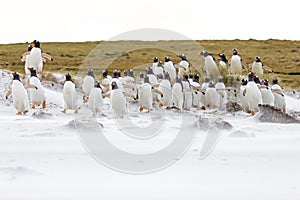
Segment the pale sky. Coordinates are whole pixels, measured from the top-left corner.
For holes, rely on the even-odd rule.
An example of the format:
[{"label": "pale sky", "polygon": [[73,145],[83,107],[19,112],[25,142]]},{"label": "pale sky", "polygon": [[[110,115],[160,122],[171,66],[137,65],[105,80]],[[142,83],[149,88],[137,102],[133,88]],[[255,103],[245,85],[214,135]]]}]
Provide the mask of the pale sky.
[{"label": "pale sky", "polygon": [[1,2],[0,20],[1,24],[0,39],[0,43],[10,43],[31,41],[36,39],[42,42],[65,41],[86,41],[107,40],[119,34],[136,29],[147,28],[153,28],[166,29],[177,32],[191,39],[247,39],[251,38],[258,39],[285,39],[300,40],[300,34],[299,21],[300,17],[298,4],[296,0],[277,1],[279,2],[260,0],[211,0],[207,1],[197,0],[174,0],[170,1],[162,0],[153,0],[149,1],[141,0],[85,0],[77,1],[51,0],[47,1],[37,0],[6,0]]}]

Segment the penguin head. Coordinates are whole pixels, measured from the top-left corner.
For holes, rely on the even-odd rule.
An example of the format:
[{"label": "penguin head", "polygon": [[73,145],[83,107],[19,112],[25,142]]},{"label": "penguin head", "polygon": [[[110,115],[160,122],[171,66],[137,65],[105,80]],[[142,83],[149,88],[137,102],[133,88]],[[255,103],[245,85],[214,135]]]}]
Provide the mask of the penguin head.
[{"label": "penguin head", "polygon": [[210,54],[208,52],[204,50],[205,51],[201,51],[200,55],[202,55],[202,56],[206,57]]},{"label": "penguin head", "polygon": [[130,69],[127,74],[128,76],[134,78],[134,74],[132,69]]},{"label": "penguin head", "polygon": [[102,89],[99,81],[95,81],[94,87],[97,88],[98,88]]},{"label": "penguin head", "polygon": [[200,83],[199,82],[200,77],[199,74],[195,74],[193,79],[193,83],[194,82]]},{"label": "penguin head", "polygon": [[31,51],[32,47],[33,46],[29,45],[28,46],[27,50],[30,51]]},{"label": "penguin head", "polygon": [[92,77],[95,78],[93,69],[89,69],[87,75]]},{"label": "penguin head", "polygon": [[189,75],[185,73],[183,76],[183,81],[188,81],[189,76],[187,76]]},{"label": "penguin head", "polygon": [[66,77],[66,81],[72,81],[73,83],[72,78],[71,76],[68,72],[65,77]]},{"label": "penguin head", "polygon": [[144,77],[144,83],[150,83],[149,77],[146,75]]},{"label": "penguin head", "polygon": [[211,88],[215,88],[215,85],[213,81],[210,81],[208,87]]},{"label": "penguin head", "polygon": [[205,83],[209,83],[210,81],[210,77],[206,77],[205,79]]},{"label": "penguin head", "polygon": [[35,39],[34,47],[39,48],[40,48],[40,42],[36,40]]},{"label": "penguin head", "polygon": [[182,84],[182,80],[181,77],[176,77],[176,83],[178,83]]},{"label": "penguin head", "polygon": [[16,72],[14,72],[13,75],[13,80],[16,80],[21,81],[20,78],[19,74]]},{"label": "penguin head", "polygon": [[158,74],[156,75],[157,79],[161,79],[159,80],[163,79],[163,74]]},{"label": "penguin head", "polygon": [[118,89],[118,86],[116,82],[114,80],[111,84],[112,90]]},{"label": "penguin head", "polygon": [[189,79],[193,79],[193,74],[191,73],[189,73],[188,77],[189,75]]},{"label": "penguin head", "polygon": [[162,61],[159,61],[157,65],[157,67],[163,67],[163,65]]},{"label": "penguin head", "polygon": [[120,72],[118,70],[114,70],[113,73],[113,78],[119,78],[120,76]]},{"label": "penguin head", "polygon": [[142,72],[140,72],[140,78],[144,78],[145,74]]},{"label": "penguin head", "polygon": [[219,83],[223,83],[224,82],[224,78],[223,77],[219,77],[218,80]]},{"label": "penguin head", "polygon": [[146,74],[154,74],[153,71],[154,70],[150,67],[147,67],[146,70]]},{"label": "penguin head", "polygon": [[158,58],[159,57],[154,57],[153,59],[153,63],[157,63],[159,61]]},{"label": "penguin head", "polygon": [[257,84],[261,84],[259,77],[255,75],[254,78],[254,82]]},{"label": "penguin head", "polygon": [[256,75],[252,72],[249,72],[248,77],[248,81],[254,81],[254,76]]},{"label": "penguin head", "polygon": [[226,58],[225,54],[221,53],[219,54],[218,54],[221,60],[222,61],[226,63],[228,62],[227,58]]},{"label": "penguin head", "polygon": [[108,74],[108,71],[107,70],[103,70],[103,73],[102,71],[103,78],[107,78]]},{"label": "penguin head", "polygon": [[168,72],[165,72],[164,75],[164,79],[171,81],[170,80],[170,76]]},{"label": "penguin head", "polygon": [[185,55],[186,54],[181,54],[177,57],[180,57],[182,60],[187,61],[187,59]]},{"label": "penguin head", "polygon": [[165,62],[168,62],[172,60],[167,56],[165,56],[164,60],[165,58]]},{"label": "penguin head", "polygon": [[241,81],[241,85],[245,86],[245,84],[246,86],[248,82],[247,79],[242,79]]},{"label": "penguin head", "polygon": [[278,79],[279,78],[275,77],[272,79],[272,83],[273,85],[278,84]]},{"label": "penguin head", "polygon": [[261,82],[262,85],[269,86],[269,83],[267,79],[263,79]]},{"label": "penguin head", "polygon": [[257,57],[256,55],[255,62],[261,62],[261,59],[258,55]]},{"label": "penguin head", "polygon": [[236,48],[234,48],[233,51],[233,55],[238,55],[238,52]]},{"label": "penguin head", "polygon": [[128,70],[124,70],[123,73],[125,77],[128,76]]},{"label": "penguin head", "polygon": [[30,70],[31,76],[32,77],[37,77],[37,74],[35,69],[34,68],[30,68],[28,67],[29,72]]}]

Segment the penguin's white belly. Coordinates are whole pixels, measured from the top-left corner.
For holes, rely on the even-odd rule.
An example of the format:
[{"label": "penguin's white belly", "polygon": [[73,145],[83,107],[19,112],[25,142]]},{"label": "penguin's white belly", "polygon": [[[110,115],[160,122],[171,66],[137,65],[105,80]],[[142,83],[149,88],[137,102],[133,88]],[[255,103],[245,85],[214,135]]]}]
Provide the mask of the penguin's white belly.
[{"label": "penguin's white belly", "polygon": [[233,57],[232,55],[231,61],[230,72],[233,74],[240,74],[242,71],[242,67],[241,58],[239,56],[235,55]]},{"label": "penguin's white belly", "polygon": [[90,92],[88,104],[88,108],[94,113],[98,113],[100,112],[103,105],[103,101],[102,90],[99,88],[92,88]]},{"label": "penguin's white belly", "polygon": [[213,108],[214,108],[218,107],[219,103],[219,95],[216,89],[214,88],[208,88],[205,93],[205,103],[206,107]]},{"label": "penguin's white belly", "polygon": [[220,61],[219,63],[222,68],[226,69],[227,68],[227,64],[223,61]]},{"label": "penguin's white belly", "polygon": [[182,61],[178,64],[181,66],[178,71],[178,75],[181,77],[186,73],[187,75],[189,72],[189,63],[186,61]]},{"label": "penguin's white belly", "polygon": [[281,110],[286,109],[286,104],[285,98],[284,94],[283,96],[279,94],[276,94],[275,92],[274,97],[274,107]]},{"label": "penguin's white belly", "polygon": [[216,88],[219,95],[219,102],[221,106],[225,106],[227,98],[227,94],[225,90],[225,86],[224,83],[217,83],[215,87]]},{"label": "penguin's white belly", "polygon": [[20,81],[14,80],[12,86],[12,90],[13,104],[15,108],[18,112],[24,112],[29,110],[28,97],[27,91],[25,89],[23,85]]},{"label": "penguin's white belly", "polygon": [[90,76],[85,76],[85,79],[84,77],[82,87],[84,94],[85,92],[85,95],[89,96],[91,90],[94,86],[95,82],[94,78]]},{"label": "penguin's white belly", "polygon": [[250,111],[256,111],[256,113],[259,109],[258,110],[258,105],[262,103],[262,96],[260,91],[257,86],[254,82],[249,82],[246,87],[246,95],[245,95],[248,102],[248,104]]},{"label": "penguin's white belly", "polygon": [[[184,91],[184,99],[183,108],[186,109],[190,109],[192,107],[193,99],[193,93],[189,91]],[[190,88],[189,83],[190,82],[184,81],[182,82],[183,86],[184,89],[188,89]]]},{"label": "penguin's white belly", "polygon": [[146,83],[147,84],[143,84],[141,87],[140,86],[138,91],[139,93],[139,100],[140,106],[142,106],[144,108],[148,109],[152,109],[152,104],[153,100],[152,102],[153,97],[152,96],[151,85]]},{"label": "penguin's white belly", "polygon": [[158,97],[158,98],[163,105],[167,106],[171,106],[172,102],[172,92],[171,85],[170,81],[166,80],[162,80],[159,86],[158,90],[162,92],[163,96],[162,98],[159,94]]},{"label": "penguin's white belly", "polygon": [[148,74],[150,75],[146,75],[150,78],[149,79],[150,84],[158,84],[158,81],[156,76],[152,74]]},{"label": "penguin's white belly", "polygon": [[252,72],[254,72],[259,75],[262,75],[263,73],[263,68],[262,63],[258,62],[254,62],[252,66]]},{"label": "penguin's white belly", "polygon": [[218,80],[217,79],[220,75],[217,65],[211,56],[207,56],[205,59],[205,67],[207,75],[208,76],[214,81]]},{"label": "penguin's white belly", "polygon": [[30,92],[30,99],[32,104],[37,105],[41,105],[45,99],[45,92],[43,87],[40,82],[40,80],[36,77],[31,77],[29,81],[30,85],[32,85],[36,87],[37,88],[31,88],[29,92]]},{"label": "penguin's white belly", "polygon": [[274,96],[271,90],[266,88],[262,88],[261,90],[262,98],[262,103],[263,105],[267,105],[274,106]]},{"label": "penguin's white belly", "polygon": [[174,83],[176,78],[176,71],[174,67],[172,62],[166,62],[164,66],[165,72],[169,72],[168,73],[170,77],[171,83]]},{"label": "penguin's white belly", "polygon": [[154,71],[153,69],[154,74],[158,75],[159,74],[163,74],[163,68],[161,67],[156,67]]},{"label": "penguin's white belly", "polygon": [[66,108],[69,109],[75,110],[78,109],[78,99],[77,92],[76,92],[74,83],[73,83],[70,81],[66,81],[64,85],[63,92],[63,97],[65,104]]},{"label": "penguin's white belly", "polygon": [[248,102],[246,96],[243,95],[243,93],[246,88],[246,86],[241,86],[240,89],[240,104],[245,111],[248,111],[249,109]]},{"label": "penguin's white belly", "polygon": [[121,90],[120,89],[116,89],[111,91],[111,98],[110,96],[111,106],[112,112],[115,117],[123,117],[124,114],[127,113],[126,104],[126,100]]},{"label": "penguin's white belly", "polygon": [[30,66],[37,70],[37,72],[41,72],[43,67],[43,65],[42,56],[38,54],[32,54],[31,56],[30,54],[29,60]]},{"label": "penguin's white belly", "polygon": [[172,91],[172,99],[174,104],[177,108],[182,109],[183,103],[183,95],[182,88],[181,84],[177,83],[176,82],[173,86]]},{"label": "penguin's white belly", "polygon": [[30,64],[30,55],[26,55],[25,60],[25,73],[26,75],[30,75],[31,74],[30,70],[27,69],[31,67]]}]

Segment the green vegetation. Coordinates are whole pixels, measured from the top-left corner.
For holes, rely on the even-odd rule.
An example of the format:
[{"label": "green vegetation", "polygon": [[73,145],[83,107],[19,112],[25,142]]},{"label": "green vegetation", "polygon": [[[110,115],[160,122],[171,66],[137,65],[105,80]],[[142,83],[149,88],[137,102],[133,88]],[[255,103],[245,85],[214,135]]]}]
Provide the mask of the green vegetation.
[{"label": "green vegetation", "polygon": [[[272,68],[275,73],[268,73],[263,76],[270,79],[275,76],[279,77],[281,83],[285,88],[300,89],[300,41],[276,40],[268,40],[264,41],[254,40],[205,40],[196,42],[218,59],[217,53],[225,53],[228,59],[231,57],[233,47],[237,48],[241,57],[245,63],[250,64],[254,61],[255,56],[260,56],[264,64]],[[44,72],[59,72],[64,73],[67,71],[71,73],[77,73],[78,69],[82,67],[82,64],[91,51],[102,42],[80,42],[74,43],[70,42],[56,43],[41,43],[41,47],[43,51],[53,56],[55,61],[44,63]],[[136,48],[137,50],[127,52],[125,51],[120,54],[109,53],[111,49],[105,49],[107,52],[104,57],[117,57],[109,65],[108,70],[118,69],[123,70],[133,68],[137,71],[142,70],[147,66],[151,65],[153,57],[157,56],[162,60],[167,54],[176,64],[180,60],[175,55],[179,53],[186,53],[188,58],[192,56],[185,52],[184,41],[168,41],[174,44],[174,51],[169,51],[158,48]],[[20,57],[27,49],[27,43],[19,43],[17,44],[6,44],[0,45],[0,67],[9,70],[24,73],[24,63],[20,62]],[[92,65],[88,67],[94,68],[96,75],[99,75],[104,66]],[[193,66],[193,71],[197,71],[201,73],[201,63],[199,60],[198,66]],[[114,42],[115,46],[110,48],[118,48],[118,42]],[[162,40],[156,43],[163,43]],[[198,49],[195,54],[199,54]]]}]

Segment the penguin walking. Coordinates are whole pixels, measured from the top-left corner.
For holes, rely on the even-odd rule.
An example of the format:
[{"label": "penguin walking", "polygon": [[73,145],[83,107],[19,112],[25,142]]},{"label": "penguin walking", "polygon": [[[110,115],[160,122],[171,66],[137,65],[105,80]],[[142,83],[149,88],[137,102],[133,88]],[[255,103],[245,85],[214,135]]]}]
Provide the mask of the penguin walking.
[{"label": "penguin walking", "polygon": [[242,60],[240,56],[239,57],[237,49],[233,49],[233,54],[231,58],[230,71],[229,69],[230,74],[236,75],[236,74],[238,75],[242,73]]},{"label": "penguin walking", "polygon": [[27,92],[22,83],[20,79],[19,74],[15,72],[14,74],[13,72],[13,80],[11,88],[6,95],[6,100],[11,94],[13,99],[13,104],[15,108],[17,111],[17,115],[19,115],[26,114],[29,110],[29,105],[28,96]]},{"label": "penguin walking", "polygon": [[132,98],[130,97],[134,97],[136,98],[138,94],[138,91],[134,76],[133,70],[131,68],[126,74],[126,76],[121,79],[121,81],[124,87],[124,92],[130,96],[125,98],[129,101],[132,101]]},{"label": "penguin walking", "polygon": [[[31,73],[29,69],[30,67],[31,69],[30,62],[30,52],[32,48],[32,47],[30,44],[27,49],[28,54],[27,52],[25,56],[24,54],[25,60],[25,74],[27,75],[31,75]],[[22,54],[22,56],[21,59],[23,56]]]},{"label": "penguin walking", "polygon": [[188,75],[186,74],[184,74],[182,80],[183,91],[184,97],[183,109],[190,111],[191,107],[192,107],[193,99],[193,91],[191,89],[191,85],[188,79]]},{"label": "penguin walking", "polygon": [[152,108],[153,97],[152,94],[152,87],[149,80],[149,77],[146,75],[144,78],[144,83],[138,88],[139,106],[139,111],[141,112],[144,110],[142,109],[147,109],[147,112],[150,112]]},{"label": "penguin walking", "polygon": [[275,76],[272,81],[272,85],[271,89],[274,95],[274,108],[279,109],[284,113],[286,113],[286,103],[285,96],[281,87],[278,82],[278,80]]},{"label": "penguin walking", "polygon": [[271,87],[269,87],[269,84],[267,79],[263,79],[261,82],[260,88],[262,96],[262,104],[265,105],[274,106],[274,97],[275,99],[274,95],[271,90]]},{"label": "penguin walking", "polygon": [[102,82],[101,83],[102,85],[106,87],[109,86],[112,79],[113,78],[109,75],[107,70],[103,70],[102,74],[103,78]]},{"label": "penguin walking", "polygon": [[228,61],[225,55],[226,54],[221,53],[219,54],[218,54],[220,59],[219,64],[223,69],[227,69]]},{"label": "penguin walking", "polygon": [[42,53],[40,47],[40,42],[35,40],[35,41],[32,42],[33,46],[33,47],[30,52],[29,62],[30,64],[30,68],[32,68],[36,69],[38,73],[41,73],[43,68],[43,62]]},{"label": "penguin walking", "polygon": [[90,92],[88,104],[88,108],[92,111],[93,115],[93,117],[96,117],[101,111],[102,105],[103,107],[103,102],[102,89],[99,82],[97,81],[96,80],[93,88],[92,88]]},{"label": "penguin walking", "polygon": [[184,98],[183,92],[183,88],[182,81],[180,77],[177,77],[172,89],[172,99],[174,106],[177,110],[182,110]]},{"label": "penguin walking", "polygon": [[35,109],[37,105],[38,106],[42,105],[42,108],[46,108],[46,100],[44,88],[41,83],[38,77],[37,76],[36,70],[33,68],[31,68],[27,69],[31,72],[31,76],[29,80],[29,88],[28,88],[30,95],[30,100],[32,104],[32,109]]},{"label": "penguin walking", "polygon": [[219,94],[216,89],[215,86],[215,84],[211,81],[208,86],[208,87],[205,92],[205,107],[208,108],[213,108],[211,109],[217,108],[219,107],[220,97],[219,99]]},{"label": "penguin walking", "polygon": [[245,96],[248,103],[248,106],[252,116],[254,116],[257,111],[258,113],[259,109],[258,105],[262,103],[262,97],[261,92],[258,87],[256,83],[254,81],[254,73],[252,72],[250,72],[248,76],[248,82],[245,89],[244,88],[243,95]]},{"label": "penguin walking", "polygon": [[153,69],[154,74],[156,75],[158,79],[162,79],[164,74],[163,64],[162,61],[159,61],[155,69],[155,72]]},{"label": "penguin walking", "polygon": [[225,88],[224,79],[221,77],[219,77],[218,81],[215,86],[216,89],[219,95],[219,105],[221,109],[225,109],[227,97],[227,94]]},{"label": "penguin walking", "polygon": [[84,104],[85,103],[88,101],[90,93],[92,88],[94,88],[95,82],[95,78],[93,69],[89,69],[87,75],[84,77],[82,85],[82,89],[84,93],[83,100]]},{"label": "penguin walking", "polygon": [[[196,107],[200,107],[199,103],[200,99],[200,94],[197,93],[199,92],[193,92],[192,94],[193,102],[192,100],[192,105]],[[200,78],[198,74],[194,74],[193,78],[191,82],[191,86],[195,88],[200,88],[201,86],[199,81],[199,77]]]},{"label": "penguin walking", "polygon": [[206,75],[210,77],[212,81],[215,81],[215,83],[220,75],[220,73],[214,57],[206,51],[203,51],[199,54],[203,56],[204,56],[204,66],[206,73]]},{"label": "penguin walking", "polygon": [[164,67],[164,71],[168,73],[170,77],[170,80],[172,86],[175,83],[176,79],[176,71],[174,65],[172,61],[169,57],[166,56],[165,59]]},{"label": "penguin walking", "polygon": [[156,69],[158,65],[159,61],[158,57],[154,57],[153,60],[152,69],[154,74],[156,74]]},{"label": "penguin walking", "polygon": [[160,102],[159,106],[161,107],[165,106],[167,110],[171,110],[172,100],[172,90],[170,80],[169,74],[166,72],[165,71],[164,78],[160,83],[158,89],[158,90],[162,92],[163,96],[164,97],[158,96],[158,98]]},{"label": "penguin walking", "polygon": [[261,58],[258,56],[256,56],[255,60],[252,65],[252,72],[253,72],[258,75],[263,75],[264,71],[264,66],[262,62],[261,63]]},{"label": "penguin walking", "polygon": [[240,104],[242,107],[244,111],[245,112],[249,113],[250,112],[247,99],[246,96],[243,95],[244,91],[246,88],[248,81],[247,79],[242,79],[241,82],[240,88],[240,92],[239,97],[240,97],[239,101],[240,99]]},{"label": "penguin walking", "polygon": [[179,77],[183,77],[184,75],[189,73],[189,65],[190,65],[185,55],[183,54],[181,54],[177,57],[181,58],[181,60],[179,64],[177,65],[179,65],[178,74]]},{"label": "penguin walking", "polygon": [[126,113],[127,113],[126,100],[123,94],[123,92],[119,87],[118,89],[118,84],[114,81],[112,81],[111,85],[110,102],[112,113],[114,117],[119,118],[123,118]]},{"label": "penguin walking", "polygon": [[75,110],[74,113],[75,114],[79,113],[78,112],[78,96],[77,92],[75,88],[75,84],[73,83],[71,75],[68,72],[65,77],[66,77],[66,80],[63,87],[63,93],[64,105],[64,109],[60,112],[66,113],[67,109]]}]

